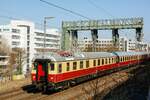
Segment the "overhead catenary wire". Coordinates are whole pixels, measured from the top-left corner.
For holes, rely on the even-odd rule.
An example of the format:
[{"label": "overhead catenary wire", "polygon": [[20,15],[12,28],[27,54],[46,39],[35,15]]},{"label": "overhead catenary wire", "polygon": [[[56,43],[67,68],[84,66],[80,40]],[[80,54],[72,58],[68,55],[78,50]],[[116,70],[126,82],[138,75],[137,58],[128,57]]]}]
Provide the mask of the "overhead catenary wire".
[{"label": "overhead catenary wire", "polygon": [[[23,20],[25,19],[15,17],[3,15],[0,15],[0,18],[11,20]],[[44,25],[38,22],[34,22],[35,24],[41,27],[42,26],[43,28]],[[48,27],[49,27],[49,25],[45,25]]]},{"label": "overhead catenary wire", "polygon": [[113,18],[114,18],[116,17],[104,8],[98,5],[94,2],[91,0],[87,0],[91,5],[98,9],[103,10],[103,12],[104,12],[108,15]]},{"label": "overhead catenary wire", "polygon": [[42,2],[51,6],[54,6],[52,7],[58,8],[65,11],[70,13],[81,17],[86,19],[90,20],[90,18],[83,15],[79,13],[65,8],[57,5],[53,3],[43,0],[39,0]]}]

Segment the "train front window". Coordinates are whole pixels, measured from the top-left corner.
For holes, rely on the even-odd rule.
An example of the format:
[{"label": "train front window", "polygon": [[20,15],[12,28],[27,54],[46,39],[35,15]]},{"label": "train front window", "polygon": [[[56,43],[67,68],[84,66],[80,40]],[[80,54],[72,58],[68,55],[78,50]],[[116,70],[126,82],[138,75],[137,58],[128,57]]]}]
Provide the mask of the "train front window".
[{"label": "train front window", "polygon": [[37,70],[36,69],[38,65],[38,63],[36,62],[34,62],[33,70]]}]

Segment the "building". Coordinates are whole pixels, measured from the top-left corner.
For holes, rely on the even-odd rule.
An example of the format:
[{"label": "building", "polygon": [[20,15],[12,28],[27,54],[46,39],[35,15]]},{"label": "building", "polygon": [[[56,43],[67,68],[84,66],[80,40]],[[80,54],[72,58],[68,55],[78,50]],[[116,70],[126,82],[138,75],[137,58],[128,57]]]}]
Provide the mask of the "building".
[{"label": "building", "polygon": [[6,56],[0,55],[0,75],[2,75],[2,73],[5,73],[7,69],[6,67],[9,63],[9,56]]},{"label": "building", "polygon": [[44,47],[44,43],[43,45],[44,39],[44,32],[41,30],[37,30],[36,28],[35,32],[36,36],[35,37],[35,50],[39,52],[42,52],[44,48],[46,51],[56,51],[60,50],[60,40],[61,36],[58,29],[47,29],[47,31],[45,32],[47,32],[45,36],[45,49]]},{"label": "building", "polygon": [[58,30],[56,29],[47,29],[47,32],[45,36],[45,42],[46,40],[45,49],[44,46],[44,32],[41,30],[35,29],[35,24],[33,22],[20,20],[13,20],[7,25],[0,25],[0,43],[2,44],[4,43],[9,46],[11,52],[14,48],[21,48],[26,51],[25,52],[24,55],[25,57],[23,69],[23,73],[25,73],[30,70],[31,64],[32,64],[32,60],[35,54],[41,50],[47,49],[49,52],[53,51],[57,49],[60,49],[60,34]]},{"label": "building", "polygon": [[[113,51],[117,49],[113,46],[113,42],[112,39],[98,39],[97,43],[94,45],[93,46],[93,41],[90,39],[84,38],[84,40],[80,41],[78,41],[78,44],[80,51],[86,51],[90,50],[88,51],[93,51],[93,48],[96,48],[95,52],[96,51]],[[119,46],[117,50],[118,51],[148,51],[148,44],[143,42],[137,42],[133,40],[125,38],[126,37],[121,37],[119,40]]]}]

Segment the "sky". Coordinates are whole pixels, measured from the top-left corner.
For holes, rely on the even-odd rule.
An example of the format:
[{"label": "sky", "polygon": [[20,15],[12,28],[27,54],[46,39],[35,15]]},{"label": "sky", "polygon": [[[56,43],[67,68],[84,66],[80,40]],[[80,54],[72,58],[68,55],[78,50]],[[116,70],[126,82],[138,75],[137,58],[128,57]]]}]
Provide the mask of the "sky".
[{"label": "sky", "polygon": [[[143,30],[144,34],[144,41],[150,42],[150,38],[149,40],[150,34],[150,0],[44,0],[50,2],[70,10],[74,11],[83,15],[91,19],[105,19],[122,18],[139,17],[143,17],[144,19],[144,26]],[[55,18],[48,21],[48,26],[51,28],[57,28],[61,29],[61,25],[62,21],[66,21],[71,20],[69,21],[78,20],[87,20],[79,16],[74,15],[62,10],[49,5],[44,3],[39,0],[1,0],[0,7],[0,24],[8,24],[10,21],[12,19],[7,17],[11,17],[19,19],[27,20],[35,22],[39,29],[40,28],[44,27],[42,25],[44,17],[48,16],[52,16],[55,17]],[[122,30],[118,32],[120,32],[120,36],[126,36],[129,38],[135,38],[135,31],[133,30]],[[111,36],[111,31],[100,31],[99,36],[99,37],[110,38]],[[84,34],[85,36],[85,32],[83,32]]]}]

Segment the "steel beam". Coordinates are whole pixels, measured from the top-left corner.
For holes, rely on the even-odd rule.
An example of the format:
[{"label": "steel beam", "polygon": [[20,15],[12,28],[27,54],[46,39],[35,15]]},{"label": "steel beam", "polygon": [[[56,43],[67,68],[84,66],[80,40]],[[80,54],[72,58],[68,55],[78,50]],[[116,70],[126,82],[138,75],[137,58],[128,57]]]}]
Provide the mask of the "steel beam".
[{"label": "steel beam", "polygon": [[114,46],[117,47],[119,46],[119,38],[118,29],[113,29],[112,32],[112,38]]},{"label": "steel beam", "polygon": [[143,38],[143,35],[142,28],[136,28],[136,40],[139,42],[141,42]]},{"label": "steel beam", "polygon": [[[112,30],[112,36],[114,44],[114,46],[120,45],[119,44],[119,38],[118,29],[136,29],[136,37],[137,41],[142,41],[143,35],[142,31],[143,27],[143,18],[139,17],[140,18],[128,18],[116,19],[112,19],[96,20],[89,20],[73,21],[66,21],[62,22],[62,31],[63,29],[62,38],[62,45],[61,45],[63,50],[69,50],[72,45],[72,38],[74,42],[74,43],[73,43],[75,47],[77,47],[77,43],[76,45],[75,42],[77,42],[77,31],[83,30],[91,30],[91,31],[93,35],[92,36],[93,41],[94,39],[93,44],[96,39],[95,37],[97,36],[97,38],[98,38],[97,34],[96,36],[97,30]],[[75,29],[76,31],[74,31]],[[72,36],[73,34],[73,38]]]},{"label": "steel beam", "polygon": [[72,30],[71,33],[71,51],[77,51],[78,47],[78,35],[77,30]]},{"label": "steel beam", "polygon": [[92,30],[91,31],[92,38],[93,44],[93,46],[92,51],[96,51],[96,47],[98,46],[96,46],[98,39],[98,30],[96,29]]}]

